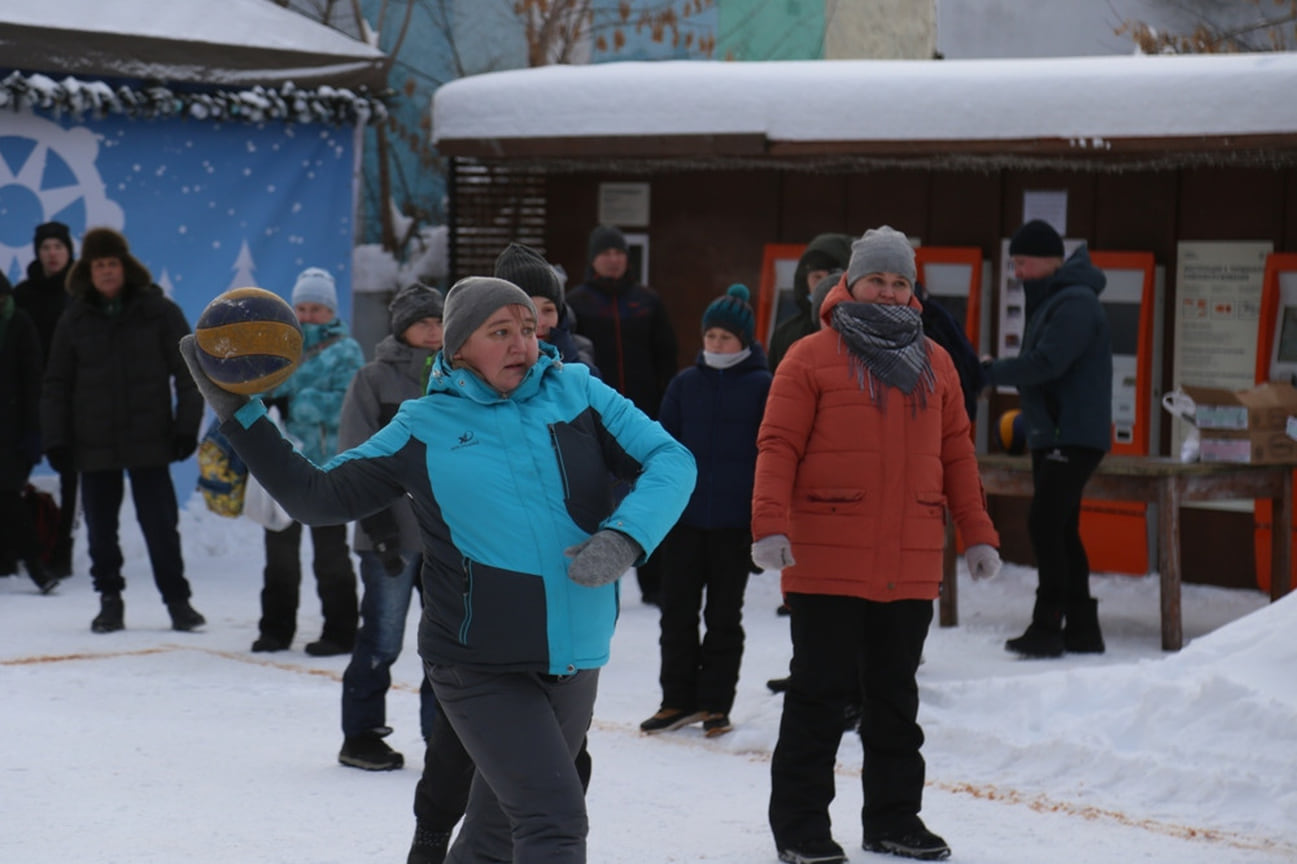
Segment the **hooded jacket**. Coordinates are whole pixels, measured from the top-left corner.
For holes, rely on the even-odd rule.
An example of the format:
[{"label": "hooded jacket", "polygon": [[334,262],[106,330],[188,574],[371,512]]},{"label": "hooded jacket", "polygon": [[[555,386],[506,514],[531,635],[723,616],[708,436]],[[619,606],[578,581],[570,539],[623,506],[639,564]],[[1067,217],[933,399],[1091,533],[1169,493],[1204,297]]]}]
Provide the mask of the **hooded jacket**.
[{"label": "hooded jacket", "polygon": [[681,371],[670,383],[658,418],[664,428],[689,449],[697,463],[698,481],[680,522],[703,530],[750,527],[752,489],[757,451],[757,437],[772,377],[766,368],[766,357],[759,343],[753,342],[749,356],[728,370],[708,367],[700,350],[695,365]]},{"label": "hooded jacket", "polygon": [[1015,386],[1019,391],[1028,449],[1035,450],[1074,445],[1109,452],[1112,435],[1112,352],[1110,327],[1099,297],[1106,285],[1106,275],[1092,264],[1084,244],[1049,278],[1024,282],[1027,318],[1020,352],[1016,357],[997,360],[983,365],[987,386]]},{"label": "hooded jacket", "polygon": [[[41,399],[42,443],[46,453],[57,448],[69,448],[78,472],[164,466],[174,459],[177,439],[197,440],[204,403],[180,354],[177,343],[191,330],[180,308],[153,283],[148,270],[126,251],[124,239],[111,253],[123,262],[125,283],[119,296],[109,304],[90,283],[90,258],[80,258],[68,273],[69,304],[55,328]],[[119,239],[121,235],[96,229]]]},{"label": "hooded jacket", "polygon": [[286,431],[301,443],[302,452],[313,462],[322,465],[338,452],[338,432],[342,403],[352,379],[364,363],[363,351],[356,340],[350,337],[347,324],[336,316],[330,323],[303,325],[303,360],[291,376],[267,395],[268,399],[287,403],[283,418]]},{"label": "hooded jacket", "polygon": [[946,351],[925,336],[936,388],[922,397],[891,388],[881,408],[860,385],[846,346],[830,324],[833,307],[850,299],[844,277],[827,295],[820,312],[825,327],[795,343],[775,374],[759,434],[752,521],[753,539],[779,534],[788,535],[796,564],[781,571],[783,592],[852,596],[880,602],[937,598],[943,572],[945,511],[948,506],[965,544],[999,545],[998,535],[989,519],[958,375]]},{"label": "hooded jacket", "polygon": [[800,257],[793,278],[793,299],[797,308],[797,313],[777,325],[772,335],[769,354],[769,365],[772,372],[776,369],[791,345],[797,340],[818,330],[819,326],[813,315],[807,278],[810,272],[817,269],[833,270],[838,269],[846,270],[850,259],[852,237],[842,234],[827,233],[814,236]]},{"label": "hooded jacket", "polygon": [[[694,462],[688,451],[580,364],[560,364],[554,347],[542,344],[540,357],[513,392],[504,397],[466,368],[450,368],[443,352],[435,357],[426,397],[403,402],[393,420],[365,442],[317,469],[291,448],[267,420],[262,402],[253,399],[220,427],[268,491],[296,519],[307,524],[335,524],[365,517],[407,494],[419,525],[423,559],[424,611],[419,633],[420,655],[429,662],[499,671],[526,671],[562,675],[605,665],[618,607],[617,583],[590,589],[568,580],[565,550],[604,527],[624,532],[649,555],[678,518],[694,485]],[[635,480],[634,490],[614,506],[609,472]]]}]

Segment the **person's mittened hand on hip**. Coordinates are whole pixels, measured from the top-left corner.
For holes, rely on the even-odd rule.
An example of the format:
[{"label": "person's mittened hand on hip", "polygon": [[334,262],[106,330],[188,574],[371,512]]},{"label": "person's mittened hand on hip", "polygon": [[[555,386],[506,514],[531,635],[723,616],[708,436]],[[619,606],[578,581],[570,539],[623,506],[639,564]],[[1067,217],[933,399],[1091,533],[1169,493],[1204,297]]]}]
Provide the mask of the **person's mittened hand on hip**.
[{"label": "person's mittened hand on hip", "polygon": [[751,555],[752,561],[764,570],[781,570],[796,563],[792,555],[790,542],[788,536],[781,534],[777,534],[764,537],[754,542],[751,548]]},{"label": "person's mittened hand on hip", "polygon": [[179,345],[180,352],[200,393],[218,418],[223,422],[227,421],[249,401],[249,397],[226,391],[218,386],[203,370],[198,360],[194,336],[189,334],[181,338]]},{"label": "person's mittened hand on hip", "polygon": [[394,578],[400,576],[406,566],[401,552],[397,538],[383,538],[374,541],[374,551],[378,556],[383,567],[388,576]]},{"label": "person's mittened hand on hip", "polygon": [[965,556],[972,579],[977,580],[989,579],[995,577],[1001,569],[1001,560],[996,549],[988,544],[975,544],[966,550]]},{"label": "person's mittened hand on hip", "polygon": [[564,554],[573,559],[568,570],[568,577],[578,584],[588,587],[599,587],[616,581],[644,553],[638,543],[627,535],[611,529],[601,529],[583,542],[565,549]]}]

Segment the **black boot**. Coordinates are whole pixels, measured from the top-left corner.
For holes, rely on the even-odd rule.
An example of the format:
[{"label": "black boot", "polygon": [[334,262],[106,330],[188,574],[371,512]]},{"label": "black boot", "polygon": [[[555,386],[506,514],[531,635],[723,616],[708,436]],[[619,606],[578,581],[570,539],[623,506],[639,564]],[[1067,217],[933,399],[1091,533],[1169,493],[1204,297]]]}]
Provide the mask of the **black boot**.
[{"label": "black boot", "polygon": [[448,848],[451,835],[451,831],[437,831],[417,822],[412,844],[407,857],[407,864],[443,864]]},{"label": "black boot", "polygon": [[101,611],[93,620],[91,626],[92,631],[96,633],[108,633],[124,629],[124,604],[120,593],[106,593],[101,595]]},{"label": "black boot", "polygon": [[72,541],[70,537],[66,539],[60,539],[55,547],[47,569],[50,575],[57,579],[66,579],[72,575]]},{"label": "black boot", "polygon": [[171,617],[173,630],[185,632],[193,630],[206,624],[205,618],[192,607],[186,599],[168,604],[167,607]]},{"label": "black boot", "polygon": [[1005,641],[1006,650],[1031,658],[1050,658],[1062,656],[1064,652],[1061,609],[1043,605],[1037,600],[1032,622],[1022,636]]},{"label": "black boot", "polygon": [[1097,618],[1097,600],[1089,598],[1080,604],[1070,605],[1067,612],[1063,634],[1064,649],[1070,653],[1085,653],[1102,654],[1106,649]]}]

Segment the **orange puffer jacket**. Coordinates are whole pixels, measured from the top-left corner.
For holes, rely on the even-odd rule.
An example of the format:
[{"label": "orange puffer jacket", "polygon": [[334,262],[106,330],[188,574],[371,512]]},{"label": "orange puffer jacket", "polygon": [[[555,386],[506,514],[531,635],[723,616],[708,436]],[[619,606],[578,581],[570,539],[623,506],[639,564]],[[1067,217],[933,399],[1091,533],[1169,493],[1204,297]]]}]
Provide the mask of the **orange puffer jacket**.
[{"label": "orange puffer jacket", "polygon": [[891,387],[881,410],[860,385],[845,344],[827,324],[833,305],[851,299],[842,281],[827,295],[820,313],[826,328],[794,342],[774,377],[759,435],[752,522],[753,539],[782,534],[789,536],[796,564],[782,571],[783,592],[854,596],[876,601],[937,598],[943,571],[944,511],[948,506],[965,545],[1000,543],[989,517],[957,371],[946,351],[928,339],[936,392],[926,392],[926,407],[918,398],[918,386],[910,397]]}]

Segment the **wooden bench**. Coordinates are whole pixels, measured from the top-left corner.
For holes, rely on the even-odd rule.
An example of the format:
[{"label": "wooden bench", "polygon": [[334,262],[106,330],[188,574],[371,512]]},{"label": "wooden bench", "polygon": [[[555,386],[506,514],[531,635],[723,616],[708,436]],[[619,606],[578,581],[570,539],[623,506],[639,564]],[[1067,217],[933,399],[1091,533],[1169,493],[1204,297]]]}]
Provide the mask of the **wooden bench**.
[{"label": "wooden bench", "polygon": [[[1184,463],[1167,458],[1107,455],[1085,487],[1085,499],[1139,501],[1156,505],[1161,606],[1162,648],[1169,651],[1179,650],[1183,643],[1181,608],[1180,506],[1186,502],[1268,498],[1273,501],[1274,525],[1292,526],[1294,465],[1253,465],[1226,463]],[[988,495],[1032,497],[1033,489],[1030,457],[983,453],[978,458],[983,485]],[[1271,599],[1278,599],[1289,591],[1292,555],[1292,530],[1273,530]],[[953,527],[948,526],[947,557],[938,617],[942,627],[958,624]]]}]

